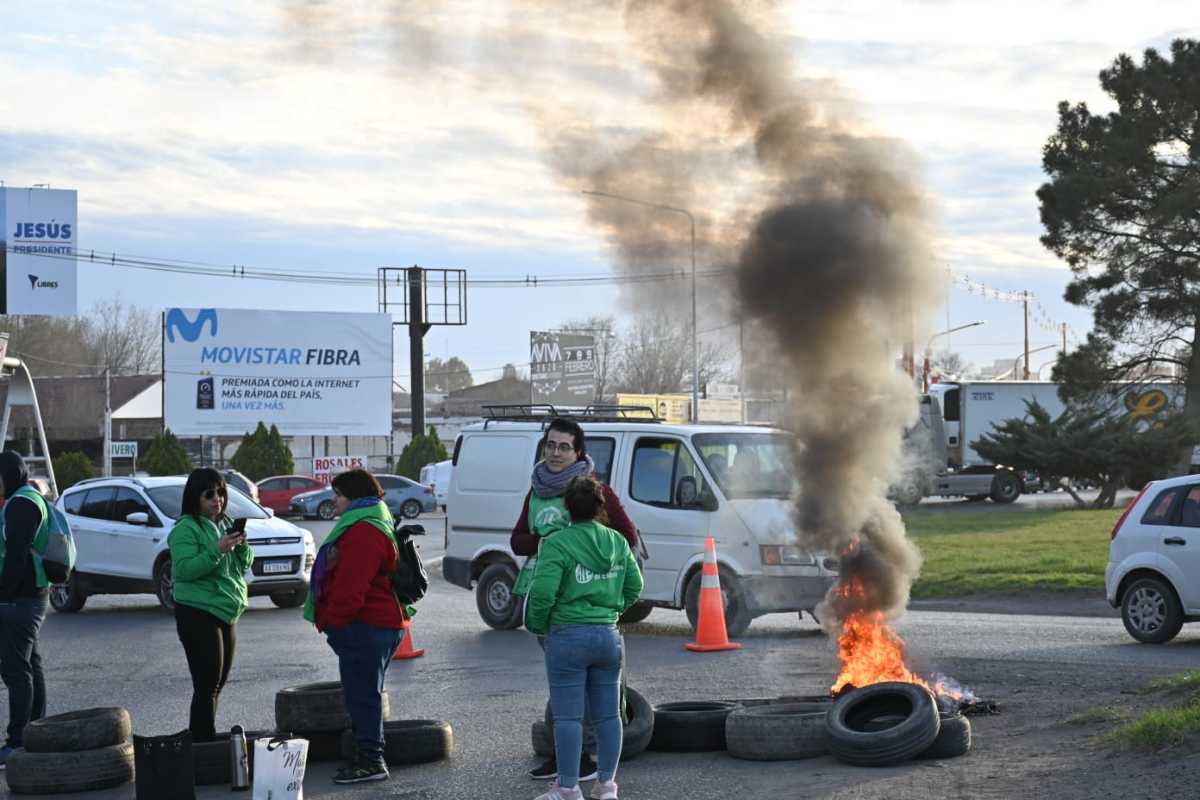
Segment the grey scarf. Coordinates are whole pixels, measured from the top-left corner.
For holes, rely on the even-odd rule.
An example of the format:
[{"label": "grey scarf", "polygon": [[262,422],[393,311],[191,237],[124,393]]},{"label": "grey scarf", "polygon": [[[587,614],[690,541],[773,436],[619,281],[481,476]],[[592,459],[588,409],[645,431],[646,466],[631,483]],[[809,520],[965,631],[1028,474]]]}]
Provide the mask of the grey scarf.
[{"label": "grey scarf", "polygon": [[595,470],[594,462],[590,456],[585,456],[585,458],[577,461],[568,467],[557,473],[553,473],[548,469],[543,461],[539,461],[534,467],[531,479],[532,491],[540,498],[558,497],[564,494],[568,485],[574,478],[592,474]]}]

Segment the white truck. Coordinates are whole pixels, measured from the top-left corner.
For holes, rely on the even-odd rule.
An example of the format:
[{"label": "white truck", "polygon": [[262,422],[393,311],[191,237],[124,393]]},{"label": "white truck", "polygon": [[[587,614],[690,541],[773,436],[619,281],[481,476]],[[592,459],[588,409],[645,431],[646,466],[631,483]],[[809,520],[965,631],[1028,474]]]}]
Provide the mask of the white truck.
[{"label": "white truck", "polygon": [[[921,399],[921,415],[917,424],[907,433],[905,451],[906,462],[901,480],[892,488],[892,494],[901,504],[914,505],[927,496],[963,496],[981,500],[989,497],[996,503],[1012,503],[1021,494],[1024,484],[1019,473],[1009,466],[993,464],[975,451],[971,444],[1004,420],[1026,416],[1026,401],[1035,400],[1054,418],[1066,409],[1057,392],[1059,384],[1052,382],[1014,381],[962,381],[934,384]],[[1156,414],[1182,402],[1183,388],[1180,384],[1133,384],[1114,392],[1114,412],[1131,414],[1149,421]]]}]

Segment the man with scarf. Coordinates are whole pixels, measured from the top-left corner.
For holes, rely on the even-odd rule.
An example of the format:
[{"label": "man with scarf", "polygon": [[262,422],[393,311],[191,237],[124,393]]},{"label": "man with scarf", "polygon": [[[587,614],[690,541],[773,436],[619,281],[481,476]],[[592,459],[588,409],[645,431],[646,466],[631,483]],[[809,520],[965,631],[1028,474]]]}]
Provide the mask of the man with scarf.
[{"label": "man with scarf", "polygon": [[[571,521],[563,497],[570,482],[576,477],[595,474],[595,464],[586,453],[584,431],[576,421],[565,418],[556,418],[549,425],[542,443],[542,459],[534,465],[531,480],[531,487],[510,538],[510,546],[515,555],[528,557],[513,589],[514,595],[523,596],[528,592],[541,540],[570,525]],[[603,485],[605,504],[597,520],[620,533],[636,553],[637,531],[611,487]],[[552,756],[529,773],[534,780],[554,780],[558,775],[556,758]],[[585,751],[580,760],[580,780],[592,780],[596,773],[596,765],[592,757]],[[591,731],[585,719],[585,732]]]},{"label": "man with scarf", "polygon": [[350,764],[338,770],[333,779],[338,785],[388,779],[389,775],[384,758],[382,701],[386,672],[403,635],[403,623],[412,610],[402,608],[392,590],[389,576],[397,568],[398,552],[393,519],[382,499],[384,493],[375,478],[363,469],[353,469],[335,476],[332,481],[339,520],[318,551],[303,615],[327,636],[327,642],[338,656],[341,682],[358,754]]},{"label": "man with scarf", "polygon": [[27,723],[45,717],[46,699],[44,676],[38,646],[39,631],[48,609],[48,581],[40,558],[34,551],[35,538],[46,529],[47,510],[44,498],[28,485],[28,476],[22,457],[13,450],[0,451],[0,478],[4,500],[0,530],[0,675],[8,691],[9,718],[6,743],[0,750],[0,769],[4,768],[12,751],[23,746],[23,730]]}]

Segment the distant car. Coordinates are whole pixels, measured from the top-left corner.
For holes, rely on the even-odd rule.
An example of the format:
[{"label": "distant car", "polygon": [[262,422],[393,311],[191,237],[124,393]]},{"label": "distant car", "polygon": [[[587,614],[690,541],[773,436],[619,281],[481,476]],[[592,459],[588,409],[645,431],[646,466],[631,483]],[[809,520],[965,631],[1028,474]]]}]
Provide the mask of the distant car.
[{"label": "distant car", "polygon": [[[173,580],[167,538],[181,511],[185,476],[143,478],[96,478],[84,480],[67,489],[57,503],[69,519],[77,552],[76,567],[68,583],[51,586],[50,603],[58,612],[80,611],[89,595],[154,592],[164,607],[174,609]],[[294,607],[304,604],[316,551],[310,532],[275,517],[230,485],[227,513],[233,518],[247,517],[246,534],[256,557],[246,575],[249,595],[268,595],[278,607]]]},{"label": "distant car", "polygon": [[[437,508],[437,503],[431,487],[425,486],[405,477],[393,475],[375,475],[385,493],[384,500],[393,515],[405,518],[415,518],[423,512],[434,512]],[[333,488],[325,488],[319,491],[308,492],[296,495],[290,501],[288,513],[301,516],[307,519],[316,518],[330,520],[336,516]]]},{"label": "distant car", "polygon": [[234,469],[222,469],[220,472],[227,484],[236,488],[255,502],[259,503],[259,491],[257,485],[242,473]]},{"label": "distant car", "polygon": [[420,471],[419,482],[424,485],[429,486],[433,489],[437,504],[445,511],[453,465],[450,459],[425,465]]},{"label": "distant car", "polygon": [[277,514],[283,515],[289,513],[289,507],[291,499],[298,494],[313,491],[318,491],[326,487],[324,483],[310,476],[289,475],[270,477],[258,482],[259,503],[265,507],[270,508]]},{"label": "distant car", "polygon": [[1127,633],[1140,642],[1157,644],[1166,642],[1175,637],[1185,622],[1200,620],[1200,475],[1187,475],[1148,483],[1129,504],[1112,531],[1106,577],[1106,598],[1111,605],[1120,609]]}]

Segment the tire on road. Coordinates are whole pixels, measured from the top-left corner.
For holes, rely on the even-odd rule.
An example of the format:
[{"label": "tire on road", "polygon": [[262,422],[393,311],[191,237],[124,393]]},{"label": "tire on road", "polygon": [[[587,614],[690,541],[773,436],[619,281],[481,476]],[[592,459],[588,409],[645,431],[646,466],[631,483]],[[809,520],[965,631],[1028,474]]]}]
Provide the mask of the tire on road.
[{"label": "tire on road", "polygon": [[155,593],[162,607],[167,610],[173,611],[175,607],[175,601],[173,591],[174,582],[171,562],[169,558],[164,558],[156,568],[153,574]]},{"label": "tire on road", "polygon": [[72,752],[38,753],[20,749],[13,752],[6,763],[6,778],[9,789],[15,794],[63,794],[96,790],[120,786],[134,779],[134,753],[132,743],[122,743],[104,747]]},{"label": "tire on road", "polygon": [[1009,504],[1015,502],[1021,494],[1021,479],[1014,473],[1006,470],[998,472],[993,478],[991,490],[989,495],[996,504]]},{"label": "tire on road", "polygon": [[[192,744],[194,764],[194,782],[196,786],[207,785],[230,784],[232,779],[229,738],[229,732],[220,732],[213,741]],[[269,731],[246,731],[245,735],[250,769],[253,770],[254,750],[254,741],[260,738],[269,738],[274,734]]]},{"label": "tire on road", "polygon": [[1179,633],[1184,621],[1184,615],[1180,601],[1172,586],[1160,577],[1147,575],[1132,582],[1124,592],[1121,602],[1122,620],[1127,631],[1134,639],[1142,643],[1161,644],[1171,640]]},{"label": "tire on road", "polygon": [[957,757],[964,755],[971,749],[971,728],[969,720],[959,712],[940,712],[940,725],[939,732],[933,743],[918,756],[922,759],[945,759]]},{"label": "tire on road", "polygon": [[54,753],[75,752],[119,745],[129,740],[132,730],[130,715],[126,709],[117,707],[100,707],[64,713],[30,722],[24,729],[23,740],[25,749],[34,753]]},{"label": "tire on road", "polygon": [[273,604],[279,608],[294,608],[302,606],[305,602],[307,596],[307,592],[302,590],[282,590],[269,593],[270,599]]},{"label": "tire on road", "polygon": [[51,606],[59,613],[75,613],[82,609],[88,597],[87,593],[81,589],[79,578],[75,575],[71,575],[67,583],[50,585],[49,598]]},{"label": "tire on road", "polygon": [[[385,746],[384,758],[387,765],[411,765],[428,763],[448,759],[453,751],[453,730],[448,722],[437,720],[398,720],[384,723]],[[357,751],[352,730],[347,730],[342,733],[340,744],[342,758],[352,760]]]},{"label": "tire on road", "polygon": [[[652,737],[654,728],[654,711],[646,699],[638,692],[631,687],[626,686],[625,689],[628,706],[629,721],[624,724],[621,760],[630,760],[645,751]],[[544,725],[552,749],[553,747],[553,718],[551,706],[547,703],[544,714]]]},{"label": "tire on road", "polygon": [[523,599],[511,593],[516,581],[516,569],[507,563],[498,563],[487,566],[481,574],[475,590],[477,609],[484,622],[494,629],[503,630],[519,628],[522,623],[523,615]]},{"label": "tire on road", "polygon": [[[725,619],[727,635],[731,638],[739,636],[747,630],[753,619],[745,594],[736,576],[724,569],[720,569],[719,574],[722,594],[725,605]],[[698,611],[702,574],[702,570],[697,570],[687,583],[685,594],[685,609],[691,627],[695,630],[698,622]]]},{"label": "tire on road", "polygon": [[634,624],[642,621],[648,617],[655,607],[647,601],[637,601],[622,614],[618,620],[618,624]]},{"label": "tire on road", "polygon": [[[276,730],[303,735],[316,732],[340,732],[352,726],[346,710],[342,686],[338,681],[312,683],[278,690],[275,699]],[[382,698],[383,719],[387,721],[390,711],[389,694],[385,688]],[[334,749],[340,753],[340,746],[335,738]]]},{"label": "tire on road", "polygon": [[[916,757],[932,745],[940,730],[939,712],[933,695],[924,687],[909,683],[887,682],[856,689],[837,699],[828,713],[826,723],[830,751],[837,758],[846,763],[863,766],[882,766],[896,763]],[[879,730],[872,730],[876,721],[889,716],[902,716],[902,721]]]},{"label": "tire on road", "polygon": [[654,723],[652,736],[647,749],[670,752],[691,752],[722,751],[726,749],[725,725],[727,716],[738,707],[733,703],[717,701],[686,701],[654,705]]},{"label": "tire on road", "polygon": [[726,737],[729,754],[735,758],[760,761],[795,760],[817,757],[829,753],[825,719],[830,703],[783,703],[738,708],[728,715],[726,722]]},{"label": "tire on road", "polygon": [[401,516],[407,519],[414,519],[420,516],[421,512],[421,505],[418,500],[410,499],[403,502],[400,507]]},{"label": "tire on road", "polygon": [[554,755],[555,750],[552,733],[544,721],[539,720],[532,723],[531,730],[531,740],[532,748],[535,754],[544,758],[547,758]]},{"label": "tire on road", "polygon": [[770,705],[803,703],[810,704],[817,704],[824,703],[826,710],[835,699],[829,695],[786,695],[772,698],[741,698],[728,701],[740,706],[751,707]]}]

